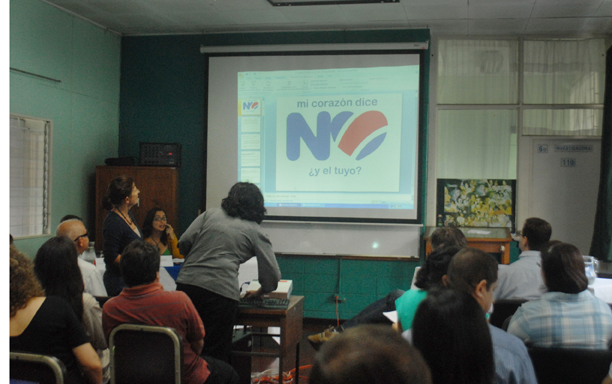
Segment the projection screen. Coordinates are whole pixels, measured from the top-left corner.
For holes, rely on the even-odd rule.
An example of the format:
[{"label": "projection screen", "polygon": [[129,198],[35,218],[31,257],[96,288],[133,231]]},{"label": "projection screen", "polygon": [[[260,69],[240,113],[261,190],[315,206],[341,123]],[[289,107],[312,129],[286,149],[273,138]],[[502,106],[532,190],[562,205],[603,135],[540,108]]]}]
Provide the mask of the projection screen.
[{"label": "projection screen", "polygon": [[366,51],[337,51],[210,53],[205,56],[208,75],[207,106],[207,207],[218,206],[236,180],[256,183],[263,193],[268,213],[266,219],[317,221],[382,222],[417,223],[420,218],[419,204],[420,178],[419,152],[421,136],[423,52],[416,50],[370,50]]}]

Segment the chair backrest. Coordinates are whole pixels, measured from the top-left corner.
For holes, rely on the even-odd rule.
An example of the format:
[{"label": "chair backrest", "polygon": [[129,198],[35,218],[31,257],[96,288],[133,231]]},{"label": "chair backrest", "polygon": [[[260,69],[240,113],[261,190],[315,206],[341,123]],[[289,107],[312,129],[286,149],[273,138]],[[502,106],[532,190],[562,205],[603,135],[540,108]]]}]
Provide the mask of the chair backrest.
[{"label": "chair backrest", "polygon": [[490,315],[489,323],[499,328],[502,328],[503,323],[508,317],[512,316],[521,305],[528,300],[503,299],[495,300],[493,313]]},{"label": "chair backrest", "polygon": [[612,359],[612,351],[608,350],[578,349],[580,348],[562,348],[530,347],[528,350],[533,364],[537,379],[539,384],[562,383],[600,384],[608,373]]},{"label": "chair backrest", "polygon": [[55,357],[37,354],[10,352],[10,376],[11,382],[21,383],[22,382],[41,384],[63,384],[67,375],[66,369],[63,363]]},{"label": "chair backrest", "polygon": [[174,328],[157,326],[128,324],[123,324],[113,329],[110,335],[111,373],[111,384],[168,384],[173,383],[180,384],[182,379],[183,350],[181,337]]}]

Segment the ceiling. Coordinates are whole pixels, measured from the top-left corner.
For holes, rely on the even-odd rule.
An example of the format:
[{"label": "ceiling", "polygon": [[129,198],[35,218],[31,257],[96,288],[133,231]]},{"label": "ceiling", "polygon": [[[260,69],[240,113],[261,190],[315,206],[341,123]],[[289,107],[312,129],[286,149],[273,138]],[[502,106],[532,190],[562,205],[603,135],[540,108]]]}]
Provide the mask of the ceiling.
[{"label": "ceiling", "polygon": [[294,31],[417,28],[429,28],[432,34],[443,36],[521,35],[526,36],[591,36],[612,35],[612,0],[401,0],[397,3],[273,7],[267,0],[43,0],[123,35],[176,34],[232,32]]}]

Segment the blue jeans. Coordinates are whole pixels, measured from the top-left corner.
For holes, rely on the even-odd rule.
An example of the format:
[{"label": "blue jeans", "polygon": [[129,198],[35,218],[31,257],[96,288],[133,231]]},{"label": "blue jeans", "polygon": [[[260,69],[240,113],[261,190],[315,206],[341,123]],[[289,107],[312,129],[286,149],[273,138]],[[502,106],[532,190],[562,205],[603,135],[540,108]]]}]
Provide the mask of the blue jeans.
[{"label": "blue jeans", "polygon": [[388,293],[386,297],[378,300],[372,303],[366,307],[356,315],[350,319],[346,320],[342,325],[344,329],[345,329],[365,324],[390,324],[391,322],[382,312],[396,311],[395,302],[399,297],[403,295],[404,291],[398,289]]}]

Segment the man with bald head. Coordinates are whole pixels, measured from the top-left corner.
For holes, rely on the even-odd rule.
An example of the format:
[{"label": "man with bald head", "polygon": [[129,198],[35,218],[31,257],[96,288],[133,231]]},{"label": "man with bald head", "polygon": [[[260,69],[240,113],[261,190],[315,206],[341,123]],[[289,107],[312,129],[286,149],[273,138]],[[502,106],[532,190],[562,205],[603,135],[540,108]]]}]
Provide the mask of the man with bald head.
[{"label": "man with bald head", "polygon": [[[63,236],[67,237],[73,241],[79,255],[80,255],[88,248],[89,244],[88,232],[83,223],[79,218],[71,218],[61,222],[56,231],[56,236]],[[102,277],[96,266],[78,257],[77,261],[82,274],[85,288],[85,292],[95,296],[107,296],[107,294]]]}]

